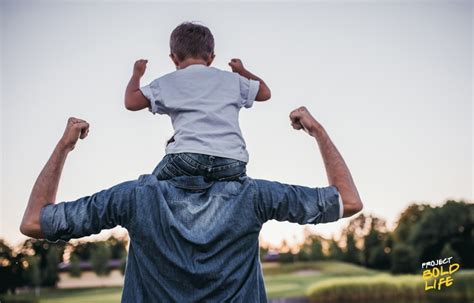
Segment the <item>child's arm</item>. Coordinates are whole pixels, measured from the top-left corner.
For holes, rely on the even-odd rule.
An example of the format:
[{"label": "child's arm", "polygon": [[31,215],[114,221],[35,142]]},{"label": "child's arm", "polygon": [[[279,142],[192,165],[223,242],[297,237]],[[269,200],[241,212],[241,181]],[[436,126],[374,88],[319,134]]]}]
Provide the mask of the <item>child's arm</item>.
[{"label": "child's arm", "polygon": [[269,88],[262,79],[253,74],[244,68],[243,64],[240,59],[235,59],[234,57],[229,63],[229,65],[232,69],[232,71],[237,73],[243,77],[244,77],[251,80],[256,80],[260,82],[259,90],[256,97],[255,101],[265,101],[269,100],[271,96],[271,92]]},{"label": "child's arm", "polygon": [[140,90],[140,80],[144,73],[146,69],[147,60],[140,59],[135,62],[132,76],[126,88],[124,101],[126,109],[133,111],[137,111],[149,107],[150,103]]}]

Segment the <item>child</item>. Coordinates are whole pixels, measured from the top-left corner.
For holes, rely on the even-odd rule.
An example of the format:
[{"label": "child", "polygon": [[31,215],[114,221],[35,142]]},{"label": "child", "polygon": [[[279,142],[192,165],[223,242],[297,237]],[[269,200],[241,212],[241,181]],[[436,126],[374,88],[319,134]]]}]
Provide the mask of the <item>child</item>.
[{"label": "child", "polygon": [[175,133],[166,145],[166,155],[153,172],[159,179],[163,180],[185,175],[202,176],[209,180],[231,180],[245,175],[248,158],[245,142],[242,136],[238,121],[239,110],[243,107],[250,108],[254,101],[265,101],[270,99],[271,93],[264,81],[246,70],[239,59],[232,59],[229,63],[233,73],[210,67],[215,56],[213,35],[207,27],[186,21],[174,29],[170,38],[170,57],[178,70],[165,75],[140,88],[140,80],[146,69],[147,60],[135,61],[133,73],[125,92],[125,106],[128,110],[135,111],[147,108],[153,113],[170,115]]}]

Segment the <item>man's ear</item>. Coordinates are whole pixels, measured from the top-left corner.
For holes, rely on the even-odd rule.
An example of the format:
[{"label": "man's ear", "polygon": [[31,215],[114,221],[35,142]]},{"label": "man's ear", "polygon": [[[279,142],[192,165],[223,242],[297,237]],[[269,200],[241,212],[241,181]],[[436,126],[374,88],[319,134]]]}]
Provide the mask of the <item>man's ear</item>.
[{"label": "man's ear", "polygon": [[207,61],[207,66],[210,66],[212,63],[215,57],[215,55],[213,52]]},{"label": "man's ear", "polygon": [[177,54],[171,53],[170,52],[169,56],[175,65],[178,70],[179,62],[179,61],[176,55]]}]

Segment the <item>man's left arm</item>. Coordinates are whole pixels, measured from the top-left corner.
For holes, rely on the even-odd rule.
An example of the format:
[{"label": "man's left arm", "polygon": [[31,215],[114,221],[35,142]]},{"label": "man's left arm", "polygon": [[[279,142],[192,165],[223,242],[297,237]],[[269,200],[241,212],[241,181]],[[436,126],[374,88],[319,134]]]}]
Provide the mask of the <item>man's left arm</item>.
[{"label": "man's left arm", "polygon": [[58,186],[65,161],[69,152],[73,150],[79,138],[83,139],[88,135],[89,129],[89,124],[83,120],[75,118],[69,118],[66,128],[62,137],[56,146],[51,156],[35,182],[20,227],[20,231],[25,235],[35,238],[44,238],[44,234],[41,230],[40,221],[40,214],[42,209],[48,204],[55,203]]}]

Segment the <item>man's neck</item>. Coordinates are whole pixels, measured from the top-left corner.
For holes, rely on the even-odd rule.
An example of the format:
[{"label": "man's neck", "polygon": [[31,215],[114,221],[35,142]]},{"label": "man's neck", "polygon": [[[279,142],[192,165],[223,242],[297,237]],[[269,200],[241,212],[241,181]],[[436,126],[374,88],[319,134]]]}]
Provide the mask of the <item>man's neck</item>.
[{"label": "man's neck", "polygon": [[183,69],[191,65],[195,65],[198,64],[206,66],[208,66],[206,60],[198,58],[187,58],[178,63],[177,69]]}]

